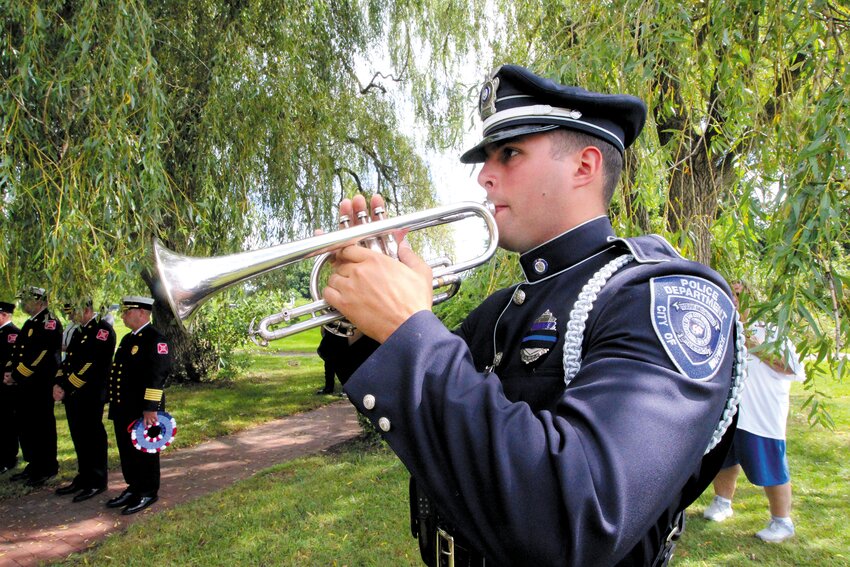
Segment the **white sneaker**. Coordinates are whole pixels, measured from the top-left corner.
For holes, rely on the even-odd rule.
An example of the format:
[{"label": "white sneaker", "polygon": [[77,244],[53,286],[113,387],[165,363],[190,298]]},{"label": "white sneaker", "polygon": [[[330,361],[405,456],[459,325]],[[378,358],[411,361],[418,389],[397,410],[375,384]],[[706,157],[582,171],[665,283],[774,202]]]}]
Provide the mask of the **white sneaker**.
[{"label": "white sneaker", "polygon": [[720,500],[719,497],[715,496],[712,502],[705,510],[703,515],[706,519],[717,522],[722,522],[733,515],[732,505]]},{"label": "white sneaker", "polygon": [[766,528],[756,533],[755,536],[763,541],[773,543],[779,543],[794,536],[795,534],[795,530],[793,524],[779,521],[771,519]]}]

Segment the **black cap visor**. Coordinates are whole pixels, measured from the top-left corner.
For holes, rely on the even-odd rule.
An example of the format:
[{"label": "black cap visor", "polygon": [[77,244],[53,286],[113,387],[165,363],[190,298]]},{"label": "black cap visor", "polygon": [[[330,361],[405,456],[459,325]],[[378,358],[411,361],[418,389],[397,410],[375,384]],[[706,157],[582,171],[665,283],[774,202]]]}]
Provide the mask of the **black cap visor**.
[{"label": "black cap visor", "polygon": [[461,155],[460,161],[465,164],[480,163],[486,161],[487,156],[484,149],[487,145],[530,134],[552,130],[558,128],[558,125],[546,124],[526,124],[510,128],[500,130],[486,137],[475,146]]}]

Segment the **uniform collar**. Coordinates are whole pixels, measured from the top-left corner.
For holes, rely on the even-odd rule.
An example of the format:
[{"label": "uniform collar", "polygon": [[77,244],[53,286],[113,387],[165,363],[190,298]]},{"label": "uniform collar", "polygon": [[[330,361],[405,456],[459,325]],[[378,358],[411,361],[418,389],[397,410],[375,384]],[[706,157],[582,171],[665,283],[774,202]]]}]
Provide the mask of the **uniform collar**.
[{"label": "uniform collar", "polygon": [[30,320],[34,321],[38,319],[42,314],[47,314],[48,308],[46,307],[44,308],[34,315],[30,317]]},{"label": "uniform collar", "polygon": [[592,255],[612,245],[607,238],[615,235],[608,216],[600,216],[585,222],[538,246],[522,254],[519,261],[527,281],[532,282],[538,281],[569,268]]},{"label": "uniform collar", "polygon": [[136,335],[137,335],[143,331],[143,329],[144,329],[151,324],[150,321],[148,321],[131,334]]}]

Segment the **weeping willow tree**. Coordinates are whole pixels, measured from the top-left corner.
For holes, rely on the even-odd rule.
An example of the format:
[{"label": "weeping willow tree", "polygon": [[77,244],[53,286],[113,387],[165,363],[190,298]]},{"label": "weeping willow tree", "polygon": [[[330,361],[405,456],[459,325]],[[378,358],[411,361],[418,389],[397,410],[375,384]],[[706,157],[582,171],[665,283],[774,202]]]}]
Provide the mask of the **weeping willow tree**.
[{"label": "weeping willow tree", "polygon": [[[404,82],[419,115],[439,126],[459,119],[457,97],[442,96],[450,90],[439,80],[475,37],[472,24],[453,20],[453,40],[433,31],[455,11],[452,4],[303,0],[284,2],[264,0],[172,2],[138,0],[0,0],[2,35],[0,46],[0,196],[0,230],[0,295],[8,299],[24,285],[42,285],[60,300],[87,296],[114,301],[118,294],[147,293],[142,275],[149,263],[151,238],[158,237],[170,248],[195,255],[221,254],[307,235],[317,226],[332,227],[337,201],[355,191],[383,193],[395,212],[432,206],[435,198],[426,167],[410,139],[409,117],[400,117],[396,98],[388,94],[389,83]],[[423,63],[413,56],[423,51],[453,53]],[[369,57],[384,53],[386,61],[375,65]]]},{"label": "weeping willow tree", "polygon": [[[850,302],[847,297],[850,227],[848,223],[848,121],[850,112],[850,71],[846,52],[850,38],[850,9],[839,3],[824,1],[781,2],[770,0],[658,2],[615,0],[583,3],[496,3],[505,33],[494,30],[494,62],[521,62],[561,81],[600,90],[633,93],[647,101],[649,121],[628,161],[622,191],[614,204],[614,218],[622,233],[661,232],[673,240],[684,254],[715,267],[730,279],[747,278],[760,292],[751,307],[752,316],[776,321],[782,333],[791,333],[803,352],[829,364],[812,365],[809,388],[821,371],[847,375],[840,352],[850,338]],[[818,411],[818,397],[810,398],[813,419],[828,419],[828,414]]]}]

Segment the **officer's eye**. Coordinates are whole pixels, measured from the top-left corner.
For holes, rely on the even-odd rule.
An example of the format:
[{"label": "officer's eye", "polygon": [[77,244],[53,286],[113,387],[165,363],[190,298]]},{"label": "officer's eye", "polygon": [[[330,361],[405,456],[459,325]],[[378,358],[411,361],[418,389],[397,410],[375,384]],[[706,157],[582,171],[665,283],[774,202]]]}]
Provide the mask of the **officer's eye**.
[{"label": "officer's eye", "polygon": [[499,151],[499,158],[503,163],[508,161],[512,158],[516,156],[519,152],[516,148],[509,146],[503,146]]}]

